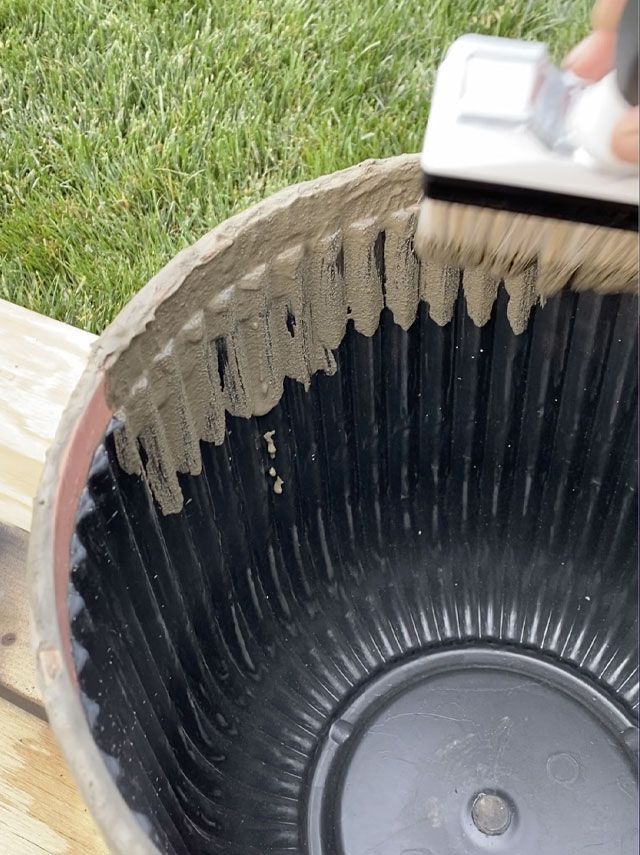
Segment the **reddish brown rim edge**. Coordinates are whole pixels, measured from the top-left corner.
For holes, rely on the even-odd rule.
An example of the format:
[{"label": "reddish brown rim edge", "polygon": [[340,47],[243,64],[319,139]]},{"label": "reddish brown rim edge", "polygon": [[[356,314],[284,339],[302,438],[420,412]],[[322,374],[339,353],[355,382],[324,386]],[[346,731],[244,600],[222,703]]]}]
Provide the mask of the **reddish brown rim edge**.
[{"label": "reddish brown rim edge", "polygon": [[59,474],[53,501],[53,551],[55,608],[59,627],[62,651],[69,674],[76,689],[78,689],[77,675],[71,652],[70,624],[68,608],[68,591],[71,568],[70,559],[71,541],[75,526],[75,517],[81,492],[85,485],[93,456],[113,415],[106,402],[104,374],[102,375],[94,391],[73,427],[70,438],[63,451],[60,463]]}]

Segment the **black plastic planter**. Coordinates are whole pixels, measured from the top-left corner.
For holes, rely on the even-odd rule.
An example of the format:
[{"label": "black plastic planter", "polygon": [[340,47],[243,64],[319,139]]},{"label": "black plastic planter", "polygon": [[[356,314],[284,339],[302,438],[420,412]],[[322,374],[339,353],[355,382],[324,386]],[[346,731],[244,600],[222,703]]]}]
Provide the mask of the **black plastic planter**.
[{"label": "black plastic planter", "polygon": [[[421,268],[414,256],[416,297],[413,315],[390,290],[410,248],[411,215],[403,218],[407,250],[385,224],[399,209],[412,211],[419,177],[413,157],[346,172],[353,196],[363,169],[373,170],[379,186],[403,190],[391,209],[356,221],[370,239],[369,264],[350,264],[349,242],[331,239],[335,282],[344,281],[346,318],[338,342],[321,338],[322,318],[307,318],[305,296],[277,313],[294,347],[301,338],[311,366],[308,390],[286,366],[269,406],[254,404],[246,379],[256,358],[236,321],[233,335],[204,336],[208,370],[228,411],[221,429],[209,412],[210,435],[171,472],[166,451],[176,429],[190,450],[198,420],[183,372],[179,393],[157,403],[155,433],[131,415],[132,388],[109,380],[114,348],[105,344],[72,405],[65,433],[48,464],[31,555],[40,672],[52,723],[95,815],[116,852],[342,855],[469,855],[482,852],[629,855],[638,849],[637,799],[638,703],[637,566],[637,298],[561,292],[531,309],[527,330],[515,335],[508,317],[509,294],[502,287],[482,327],[470,320],[461,272],[443,271],[440,280],[453,317],[447,324],[420,288]],[[117,354],[133,350],[152,395],[153,371],[140,354],[168,352],[159,317],[166,290],[158,289],[153,310]],[[373,330],[357,331],[358,276],[363,287],[378,282],[381,303]],[[266,326],[279,291],[271,284],[258,287]],[[187,278],[180,281],[185,324],[198,308]],[[140,302],[115,331],[140,317]],[[237,243],[247,222],[236,221]]]}]

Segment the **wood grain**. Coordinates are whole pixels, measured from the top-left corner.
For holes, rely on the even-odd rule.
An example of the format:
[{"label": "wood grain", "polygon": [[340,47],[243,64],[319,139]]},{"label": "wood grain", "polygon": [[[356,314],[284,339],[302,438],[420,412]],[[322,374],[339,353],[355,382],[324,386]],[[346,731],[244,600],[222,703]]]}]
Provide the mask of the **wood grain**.
[{"label": "wood grain", "polygon": [[30,530],[32,500],[36,492],[46,452],[54,436],[61,414],[85,366],[94,335],[0,300],[0,521]]},{"label": "wood grain", "polygon": [[44,853],[71,855],[101,855],[108,850],[79,794],[47,724],[4,700],[0,699],[0,853],[8,855],[36,855]]},{"label": "wood grain", "polygon": [[28,535],[18,528],[0,523],[0,697],[9,697],[25,706],[41,704],[35,682],[35,663],[31,648],[28,585],[26,569],[26,559]]}]

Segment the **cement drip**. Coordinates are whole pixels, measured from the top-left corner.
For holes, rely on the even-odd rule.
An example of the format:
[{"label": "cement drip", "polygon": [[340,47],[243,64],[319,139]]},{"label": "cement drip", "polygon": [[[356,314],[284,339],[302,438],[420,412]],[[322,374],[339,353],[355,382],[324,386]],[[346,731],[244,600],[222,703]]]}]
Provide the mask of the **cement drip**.
[{"label": "cement drip", "polygon": [[[420,198],[420,173],[417,156],[404,156],[383,161],[370,161],[331,176],[288,189],[219,226],[172,261],[131,302],[99,339],[97,356],[106,366],[107,400],[123,424],[116,439],[120,464],[128,472],[145,476],[164,514],[181,510],[183,500],[176,473],[199,473],[201,466],[199,441],[223,442],[226,412],[246,417],[265,414],[280,400],[285,376],[307,385],[315,371],[334,372],[333,350],[342,342],[348,320],[365,336],[375,333],[383,307],[389,307],[397,323],[406,330],[415,318],[420,299],[426,301],[432,318],[442,326],[449,321],[462,284],[470,317],[480,326],[489,320],[499,283],[479,269],[462,269],[418,260],[413,244]],[[523,332],[538,296],[535,267],[504,282],[510,297],[507,314],[515,333]]]},{"label": "cement drip", "polygon": [[224,437],[225,412],[246,417],[267,412],[280,400],[285,376],[307,385],[315,371],[334,372],[333,350],[341,343],[349,319],[362,334],[374,334],[382,308],[387,304],[406,329],[417,313],[421,264],[413,252],[412,239],[421,189],[416,157],[403,157],[381,162],[369,162],[321,180],[291,188],[227,222],[180,255],[139,293],[101,338],[98,346],[107,368],[107,398],[122,423],[117,440],[118,457],[125,471],[145,475],[164,513],[179,511],[183,502],[176,473],[199,473],[201,466],[199,443],[202,439],[220,444]]}]

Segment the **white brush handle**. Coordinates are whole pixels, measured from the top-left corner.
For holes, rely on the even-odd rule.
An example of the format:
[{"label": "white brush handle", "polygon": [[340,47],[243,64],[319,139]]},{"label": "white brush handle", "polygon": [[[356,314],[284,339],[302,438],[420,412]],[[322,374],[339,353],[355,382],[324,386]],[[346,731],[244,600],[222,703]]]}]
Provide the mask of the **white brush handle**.
[{"label": "white brush handle", "polygon": [[[629,107],[611,78],[592,85],[563,80],[564,74],[554,69],[544,44],[468,34],[459,38],[451,47],[438,71],[421,158],[422,171],[431,178],[493,186],[505,186],[632,206],[638,205],[637,167],[619,161],[610,150],[611,132],[618,118]],[[536,111],[543,113],[548,109],[551,143],[536,130]],[[540,94],[548,81],[550,85],[544,99]],[[563,145],[552,145],[559,134]]]},{"label": "white brush handle", "polygon": [[614,70],[597,83],[587,87],[575,107],[570,120],[571,126],[571,135],[577,148],[582,149],[597,165],[617,174],[628,175],[638,174],[638,165],[625,162],[616,157],[611,148],[611,141],[614,127],[629,108],[629,104],[619,91],[616,79],[616,72]]}]

